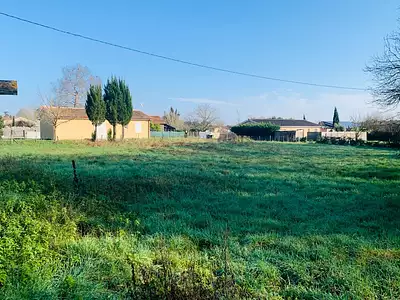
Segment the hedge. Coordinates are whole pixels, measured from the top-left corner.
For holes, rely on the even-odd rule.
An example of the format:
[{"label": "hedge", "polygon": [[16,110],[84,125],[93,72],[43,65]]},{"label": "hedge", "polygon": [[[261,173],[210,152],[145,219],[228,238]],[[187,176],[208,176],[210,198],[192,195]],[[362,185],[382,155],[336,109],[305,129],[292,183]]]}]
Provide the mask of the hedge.
[{"label": "hedge", "polygon": [[231,127],[231,131],[233,132],[239,136],[258,137],[265,137],[272,136],[274,132],[279,130],[280,126],[273,124],[269,122],[264,122],[260,123],[246,123]]}]

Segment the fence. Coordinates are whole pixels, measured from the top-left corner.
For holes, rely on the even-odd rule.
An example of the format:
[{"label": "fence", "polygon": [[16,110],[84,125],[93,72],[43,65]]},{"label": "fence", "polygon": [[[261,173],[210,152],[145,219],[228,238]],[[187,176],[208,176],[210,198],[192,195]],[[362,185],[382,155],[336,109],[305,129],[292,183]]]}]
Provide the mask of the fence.
[{"label": "fence", "polygon": [[345,131],[341,132],[308,132],[307,135],[307,139],[310,140],[316,140],[321,137],[332,138],[341,138],[345,139],[348,138],[356,140],[356,139],[361,140],[367,141],[367,134],[368,133],[364,132]]},{"label": "fence", "polygon": [[186,135],[185,134],[184,132],[164,131],[150,131],[150,137],[161,138],[182,138]]},{"label": "fence", "polygon": [[40,131],[38,127],[31,127],[33,128],[27,127],[7,127],[3,128],[3,138],[6,139],[40,139]]}]

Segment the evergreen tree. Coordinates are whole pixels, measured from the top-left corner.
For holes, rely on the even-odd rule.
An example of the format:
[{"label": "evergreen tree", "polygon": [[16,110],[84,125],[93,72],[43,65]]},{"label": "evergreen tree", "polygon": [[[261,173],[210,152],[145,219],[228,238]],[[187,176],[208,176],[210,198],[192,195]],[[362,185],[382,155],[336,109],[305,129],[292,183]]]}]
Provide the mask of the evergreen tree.
[{"label": "evergreen tree", "polygon": [[13,116],[12,119],[12,127],[15,127],[16,125],[15,120],[15,116]]},{"label": "evergreen tree", "polygon": [[113,131],[112,140],[116,140],[116,126],[119,122],[119,108],[122,102],[122,97],[121,92],[119,86],[119,80],[115,77],[111,77],[111,79],[107,80],[107,83],[104,88],[104,99],[106,108],[106,112],[105,116],[107,120],[113,127]]},{"label": "evergreen tree", "polygon": [[334,109],[333,122],[333,124],[332,124],[334,128],[338,126],[339,126],[340,122],[339,116],[336,106]]},{"label": "evergreen tree", "polygon": [[87,94],[87,98],[85,106],[86,113],[89,119],[95,127],[94,134],[94,139],[97,140],[97,126],[105,121],[106,107],[105,101],[103,99],[102,92],[102,88],[99,84],[95,86],[91,86]]},{"label": "evergreen tree", "polygon": [[125,126],[129,124],[131,120],[133,112],[132,99],[131,92],[130,94],[129,88],[126,84],[124,80],[119,79],[118,81],[119,91],[120,89],[121,98],[118,107],[118,123],[121,124],[122,128],[122,136],[121,138],[123,141],[124,137],[124,132]]}]

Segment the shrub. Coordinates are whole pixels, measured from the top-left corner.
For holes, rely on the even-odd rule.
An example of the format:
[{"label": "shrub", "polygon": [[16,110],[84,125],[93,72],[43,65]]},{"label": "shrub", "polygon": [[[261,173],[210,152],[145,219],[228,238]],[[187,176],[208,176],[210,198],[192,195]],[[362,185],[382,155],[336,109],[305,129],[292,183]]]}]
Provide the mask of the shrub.
[{"label": "shrub", "polygon": [[238,125],[231,128],[231,131],[240,136],[256,137],[265,138],[271,136],[275,132],[279,130],[280,126],[267,122],[262,122],[264,123],[247,123]]},{"label": "shrub", "polygon": [[302,142],[307,142],[307,137],[302,137],[302,139],[301,137],[299,141]]},{"label": "shrub", "polygon": [[96,141],[96,131],[93,131],[91,135],[91,139],[92,141]]},{"label": "shrub", "polygon": [[400,135],[399,133],[391,132],[375,131],[371,131],[373,132],[368,133],[368,139],[371,140],[377,141],[394,142],[400,142]]},{"label": "shrub", "polygon": [[150,125],[150,130],[153,131],[161,131],[161,125],[159,124],[155,124],[151,122]]},{"label": "shrub", "polygon": [[323,137],[316,140],[317,143],[325,144],[342,145],[360,146],[364,145],[368,145],[373,146],[373,143],[364,141],[365,140],[356,140],[352,138],[348,137],[349,138],[327,137]]},{"label": "shrub", "polygon": [[113,140],[112,131],[110,128],[107,132],[107,137],[108,141],[112,141]]},{"label": "shrub", "polygon": [[58,261],[59,257],[58,249],[61,244],[73,240],[76,235],[76,225],[70,211],[59,202],[60,195],[56,193],[52,193],[48,192],[44,194],[39,186],[33,182],[24,183],[18,183],[15,181],[3,181],[0,185],[0,224],[0,269],[0,285],[3,286],[14,280],[21,282],[25,282],[29,280],[35,280],[36,272],[42,270],[42,276],[51,276],[51,274],[43,274],[43,267],[47,264],[52,264]]}]

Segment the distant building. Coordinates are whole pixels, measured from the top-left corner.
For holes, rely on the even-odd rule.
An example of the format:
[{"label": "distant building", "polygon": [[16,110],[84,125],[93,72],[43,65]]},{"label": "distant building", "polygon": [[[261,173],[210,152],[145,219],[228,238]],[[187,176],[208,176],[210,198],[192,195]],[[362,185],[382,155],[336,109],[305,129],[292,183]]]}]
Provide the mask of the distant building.
[{"label": "distant building", "polygon": [[[55,110],[60,110],[57,112],[58,120],[58,125],[55,132],[52,124],[47,120],[42,118],[40,121],[40,125],[41,139],[54,139],[54,131],[58,140],[71,140],[90,139],[94,131],[94,127],[88,117],[84,108],[58,107],[41,107],[42,110],[50,109]],[[134,110],[132,116],[131,121],[124,129],[124,136],[126,139],[137,138],[149,138],[150,134],[150,117],[142,112],[140,111]],[[97,127],[97,139],[107,139],[107,133],[113,126],[107,121]],[[122,125],[116,125],[117,139],[121,138],[122,130]]]},{"label": "distant building", "polygon": [[305,120],[283,119],[270,119],[258,118],[256,119],[248,119],[240,124],[255,123],[269,123],[280,126],[279,132],[285,132],[285,134],[281,133],[278,133],[277,136],[281,136],[287,138],[291,140],[296,139],[307,137],[308,132],[321,132],[321,125]]},{"label": "distant building", "polygon": [[161,128],[161,131],[174,131],[177,129],[166,122],[164,119],[159,116],[150,116],[151,119],[151,123],[155,124],[159,124]]}]

